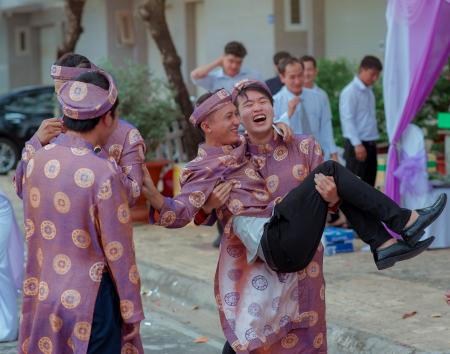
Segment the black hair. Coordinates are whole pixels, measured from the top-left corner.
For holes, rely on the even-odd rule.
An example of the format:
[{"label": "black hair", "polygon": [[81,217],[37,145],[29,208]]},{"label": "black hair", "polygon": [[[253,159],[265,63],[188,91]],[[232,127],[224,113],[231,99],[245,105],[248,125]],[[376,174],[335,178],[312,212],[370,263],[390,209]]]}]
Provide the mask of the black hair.
[{"label": "black hair", "polygon": [[290,53],[286,51],[280,51],[276,53],[275,53],[273,57],[273,62],[275,66],[278,66],[281,60],[291,57]]},{"label": "black hair", "polygon": [[309,55],[305,55],[301,57],[300,60],[303,63],[308,62],[312,62],[314,67],[314,68],[318,68],[317,67],[316,59],[312,56]]},{"label": "black hair", "polygon": [[380,72],[382,71],[382,64],[380,60],[376,57],[371,55],[366,55],[362,60],[360,64],[360,70],[363,69],[374,69]]},{"label": "black hair", "polygon": [[240,58],[244,58],[247,54],[247,51],[243,44],[239,42],[235,41],[230,41],[232,42],[227,43],[224,48],[224,52],[226,55],[229,54],[233,55]]},{"label": "black hair", "polygon": [[256,83],[252,83],[250,84],[245,86],[241,89],[240,89],[234,102],[234,103],[237,108],[238,104],[237,99],[240,97],[244,97],[248,99],[247,95],[247,91],[252,90],[252,91],[256,91],[266,96],[269,100],[272,106],[273,106],[273,99],[272,95]]},{"label": "black hair", "polygon": [[[65,127],[70,130],[83,133],[88,132],[94,129],[100,121],[101,117],[110,112],[114,120],[116,110],[119,103],[119,99],[117,98],[114,104],[109,111],[105,113],[101,116],[90,119],[83,120],[73,119],[64,115],[63,119]],[[74,80],[95,85],[105,90],[109,90],[109,81],[101,72],[97,71],[92,71],[81,74]]]},{"label": "black hair", "polygon": [[91,63],[88,58],[82,55],[74,53],[67,53],[63,55],[55,62],[56,65],[68,67],[90,68],[92,67]]},{"label": "black hair", "polygon": [[290,58],[286,58],[280,61],[278,67],[280,74],[284,75],[285,72],[288,65],[298,64],[302,65],[301,66],[303,70],[304,68],[303,62],[298,59],[294,57],[288,57]]}]

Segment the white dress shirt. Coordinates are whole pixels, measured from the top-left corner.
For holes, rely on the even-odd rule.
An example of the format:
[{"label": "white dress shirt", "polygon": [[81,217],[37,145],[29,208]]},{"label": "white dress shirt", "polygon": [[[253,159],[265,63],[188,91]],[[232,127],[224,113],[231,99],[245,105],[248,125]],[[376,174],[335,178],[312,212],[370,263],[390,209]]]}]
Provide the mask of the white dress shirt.
[{"label": "white dress shirt", "polygon": [[300,98],[300,102],[293,113],[292,117],[288,117],[288,102],[296,96],[284,86],[274,97],[274,104],[275,122],[283,122],[290,126],[295,134],[311,134],[318,140],[324,152],[325,159],[329,159],[329,155],[336,152],[337,150],[334,140],[332,128],[330,107],[326,105],[322,94],[313,89],[303,88]]},{"label": "white dress shirt", "polygon": [[376,141],[379,137],[377,125],[375,105],[375,97],[372,88],[367,86],[356,76],[341,92],[339,103],[340,119],[344,138],[348,138],[353,146],[359,145],[364,141]]},{"label": "white dress shirt", "polygon": [[236,83],[244,79],[252,79],[262,81],[262,77],[259,73],[243,68],[239,73],[232,77],[225,74],[222,68],[218,68],[208,73],[205,77],[201,79],[195,80],[191,77],[192,81],[195,85],[199,86],[210,92],[223,88],[231,93],[233,88]]}]

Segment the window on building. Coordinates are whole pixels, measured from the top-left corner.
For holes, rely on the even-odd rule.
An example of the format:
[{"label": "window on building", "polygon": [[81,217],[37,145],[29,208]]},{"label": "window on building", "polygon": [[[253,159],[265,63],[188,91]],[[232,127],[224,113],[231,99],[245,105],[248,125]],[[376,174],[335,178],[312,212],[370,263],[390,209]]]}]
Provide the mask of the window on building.
[{"label": "window on building", "polygon": [[116,22],[118,31],[117,36],[118,34],[118,43],[122,45],[134,45],[135,40],[133,23],[132,18],[130,11],[125,10],[121,10],[116,12]]},{"label": "window on building", "polygon": [[17,56],[22,56],[31,54],[30,53],[30,29],[27,27],[18,27],[15,31],[15,51]]},{"label": "window on building", "polygon": [[306,21],[307,13],[306,15],[307,7],[307,0],[284,0],[284,13],[285,31],[303,31],[307,30],[307,25]]}]

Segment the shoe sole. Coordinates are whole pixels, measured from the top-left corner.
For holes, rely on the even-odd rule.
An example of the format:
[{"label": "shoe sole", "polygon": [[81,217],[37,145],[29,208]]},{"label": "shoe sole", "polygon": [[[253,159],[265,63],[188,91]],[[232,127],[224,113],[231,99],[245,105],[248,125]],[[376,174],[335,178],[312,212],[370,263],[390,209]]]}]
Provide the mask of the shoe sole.
[{"label": "shoe sole", "polygon": [[435,238],[436,237],[432,236],[427,239],[423,241],[423,245],[420,247],[411,252],[406,253],[401,255],[399,255],[384,259],[382,261],[376,262],[376,267],[377,265],[378,270],[383,270],[392,267],[396,264],[396,262],[407,260],[417,256],[418,255],[427,249],[435,239]]},{"label": "shoe sole", "polygon": [[[411,237],[407,239],[404,239],[404,240],[409,246],[414,247],[421,238],[425,233],[425,232],[423,229],[422,231]],[[429,227],[442,213],[447,203],[447,199],[445,196],[445,202],[442,207],[436,215],[432,218],[430,222],[425,228]]]}]

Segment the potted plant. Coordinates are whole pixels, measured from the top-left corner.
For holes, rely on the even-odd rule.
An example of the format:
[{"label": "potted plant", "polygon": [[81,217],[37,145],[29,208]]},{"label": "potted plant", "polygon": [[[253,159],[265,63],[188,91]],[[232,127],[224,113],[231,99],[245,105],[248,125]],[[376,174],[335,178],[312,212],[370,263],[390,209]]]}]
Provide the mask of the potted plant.
[{"label": "potted plant", "polygon": [[[170,126],[181,114],[174,100],[174,94],[167,82],[157,78],[151,73],[147,66],[138,64],[128,60],[123,66],[114,66],[110,63],[106,63],[102,66],[113,76],[118,88],[120,101],[119,110],[120,117],[134,125],[139,130],[145,141],[147,148],[147,158],[146,165],[155,184],[157,186],[162,169],[171,162],[167,160],[158,160],[152,159],[155,150],[165,137]],[[145,199],[141,197],[136,204],[132,211],[133,220],[143,220],[143,215],[147,216],[145,205]]]}]

